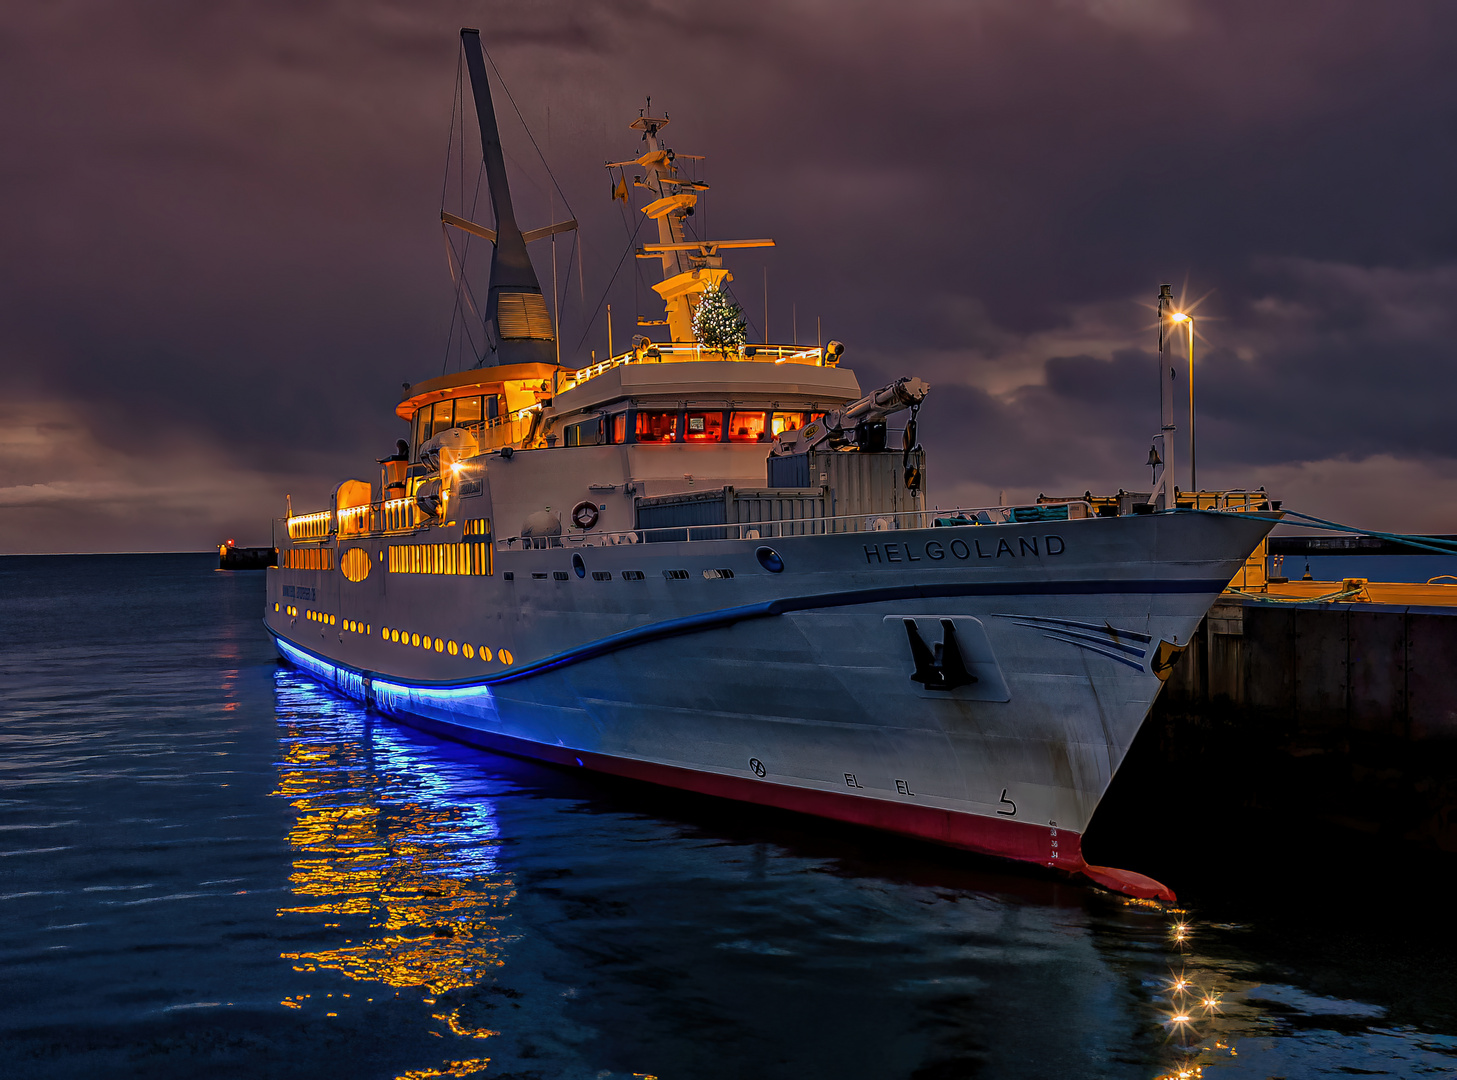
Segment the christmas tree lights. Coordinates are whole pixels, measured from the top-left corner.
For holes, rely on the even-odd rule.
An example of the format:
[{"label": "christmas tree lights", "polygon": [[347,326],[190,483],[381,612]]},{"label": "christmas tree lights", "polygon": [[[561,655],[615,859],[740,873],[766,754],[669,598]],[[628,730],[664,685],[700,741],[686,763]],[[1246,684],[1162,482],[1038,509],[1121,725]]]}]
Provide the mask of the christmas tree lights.
[{"label": "christmas tree lights", "polygon": [[702,294],[693,316],[693,331],[696,339],[703,348],[723,353],[740,351],[747,341],[746,322],[741,308],[730,296],[719,287],[711,287]]}]

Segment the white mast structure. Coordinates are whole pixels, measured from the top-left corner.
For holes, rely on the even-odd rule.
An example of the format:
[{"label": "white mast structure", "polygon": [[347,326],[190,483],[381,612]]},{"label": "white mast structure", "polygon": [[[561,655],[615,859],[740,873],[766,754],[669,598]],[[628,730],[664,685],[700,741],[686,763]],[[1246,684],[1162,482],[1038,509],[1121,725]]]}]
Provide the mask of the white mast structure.
[{"label": "white mast structure", "polygon": [[[693,214],[700,192],[709,191],[709,184],[680,177],[675,161],[680,156],[660,143],[659,132],[670,122],[667,116],[656,118],[642,113],[629,127],[640,132],[647,151],[635,160],[607,163],[607,169],[641,166],[645,173],[634,176],[634,186],[646,189],[656,197],[640,211],[657,222],[659,242],[644,244],[636,254],[638,258],[661,259],[663,280],[652,287],[665,302],[670,341],[688,343],[694,342],[693,315],[702,294],[734,279],[722,266],[721,249],[774,247],[773,239],[702,241],[685,238],[684,219]],[[699,155],[680,155],[693,160],[704,160]]]}]

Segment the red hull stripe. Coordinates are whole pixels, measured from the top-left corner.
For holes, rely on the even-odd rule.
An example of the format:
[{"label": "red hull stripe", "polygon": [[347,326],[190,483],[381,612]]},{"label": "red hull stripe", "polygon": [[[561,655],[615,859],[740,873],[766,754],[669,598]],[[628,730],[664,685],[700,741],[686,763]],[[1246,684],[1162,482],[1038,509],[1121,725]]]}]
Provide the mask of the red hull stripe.
[{"label": "red hull stripe", "polygon": [[973,852],[1044,866],[1083,876],[1114,891],[1141,898],[1174,901],[1173,892],[1155,880],[1133,872],[1087,865],[1081,854],[1081,835],[1071,830],[959,812],[907,802],[896,802],[829,790],[800,788],[763,779],[751,779],[564,748],[394,710],[387,711],[405,724],[473,746],[566,766],[573,766],[693,792],[792,811],[906,835]]},{"label": "red hull stripe", "polygon": [[403,713],[392,713],[405,723],[474,746],[719,797],[803,813],[907,835],[979,853],[1077,872],[1083,870],[1079,833],[1061,829],[849,794],[778,784],[769,779],[751,779],[564,748]]}]

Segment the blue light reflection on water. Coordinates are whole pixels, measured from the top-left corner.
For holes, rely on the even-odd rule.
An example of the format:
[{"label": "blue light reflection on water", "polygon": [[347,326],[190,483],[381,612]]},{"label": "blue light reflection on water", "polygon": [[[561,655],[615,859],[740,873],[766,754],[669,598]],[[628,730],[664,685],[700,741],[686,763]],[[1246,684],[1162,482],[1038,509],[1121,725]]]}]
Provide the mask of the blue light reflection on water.
[{"label": "blue light reflection on water", "polygon": [[335,694],[296,669],[280,669],[259,623],[261,575],[213,574],[205,556],[0,561],[0,954],[0,1036],[7,1049],[6,1076],[560,1076],[763,1077],[814,1076],[1157,1077],[1188,1061],[1210,1076],[1450,1075],[1455,1063],[1451,950],[1438,935],[1424,954],[1387,955],[1385,938],[1352,927],[1359,949],[1315,963],[1290,945],[1288,904],[1269,903],[1259,925],[1224,923],[1224,910],[1193,910],[1182,941],[1170,935],[1174,915],[899,841],[491,756],[416,733]]}]

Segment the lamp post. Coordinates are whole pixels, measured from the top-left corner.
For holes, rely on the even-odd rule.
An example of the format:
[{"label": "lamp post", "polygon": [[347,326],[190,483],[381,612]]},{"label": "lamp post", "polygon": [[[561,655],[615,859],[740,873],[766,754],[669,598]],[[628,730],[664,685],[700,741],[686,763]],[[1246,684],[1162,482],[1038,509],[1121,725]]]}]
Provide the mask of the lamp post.
[{"label": "lamp post", "polygon": [[1171,316],[1173,323],[1187,323],[1188,337],[1188,406],[1190,453],[1190,490],[1198,492],[1196,465],[1194,380],[1194,342],[1195,330],[1193,316],[1179,311]]},{"label": "lamp post", "polygon": [[[1158,300],[1159,326],[1159,377],[1160,393],[1159,416],[1160,431],[1159,442],[1163,456],[1162,495],[1155,498],[1162,500],[1162,509],[1172,509],[1176,506],[1175,493],[1174,447],[1173,438],[1176,409],[1171,378],[1168,393],[1169,400],[1168,419],[1166,423],[1164,409],[1165,384],[1164,371],[1165,361],[1164,354],[1166,331],[1171,340],[1173,317],[1172,310],[1174,303],[1170,284],[1162,284]],[[1174,369],[1169,367],[1169,374],[1172,378]]]}]

